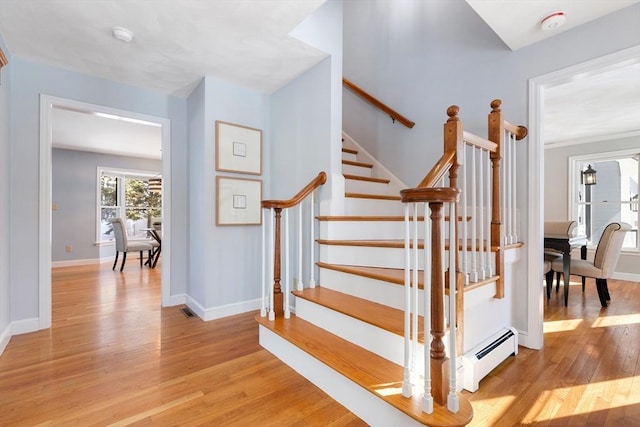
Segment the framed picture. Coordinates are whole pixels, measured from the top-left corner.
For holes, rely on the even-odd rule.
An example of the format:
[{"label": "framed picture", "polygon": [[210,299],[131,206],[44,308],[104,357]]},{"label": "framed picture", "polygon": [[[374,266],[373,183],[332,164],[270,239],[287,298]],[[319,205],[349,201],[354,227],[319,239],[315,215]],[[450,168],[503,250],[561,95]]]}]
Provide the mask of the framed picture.
[{"label": "framed picture", "polygon": [[262,173],[262,130],[216,120],[216,171],[222,171],[261,175]]},{"label": "framed picture", "polygon": [[216,191],[217,195],[216,204],[216,225],[260,225],[262,217],[261,212],[262,186],[262,181],[254,179],[234,178],[219,176],[216,179]]}]

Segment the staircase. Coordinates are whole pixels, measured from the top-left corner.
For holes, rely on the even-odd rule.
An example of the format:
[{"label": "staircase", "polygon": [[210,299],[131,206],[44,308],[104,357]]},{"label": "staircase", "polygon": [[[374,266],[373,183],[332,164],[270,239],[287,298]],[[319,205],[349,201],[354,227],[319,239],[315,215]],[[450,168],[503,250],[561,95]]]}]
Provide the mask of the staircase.
[{"label": "staircase", "polygon": [[288,320],[281,317],[273,321],[259,316],[261,344],[371,425],[391,426],[418,425],[464,425],[471,420],[472,409],[466,398],[458,414],[443,411],[429,415],[422,412],[420,396],[406,399],[401,395],[403,371],[403,342],[404,208],[399,195],[399,184],[386,177],[367,159],[361,161],[358,149],[351,143],[343,149],[343,171],[345,179],[346,216],[319,216],[319,255],[320,281],[317,287],[295,291],[295,314]]},{"label": "staircase", "polygon": [[[452,411],[436,403],[432,412],[425,411],[421,385],[414,385],[410,398],[403,386],[408,385],[405,332],[405,280],[405,203],[401,202],[400,191],[404,186],[345,134],[342,165],[345,182],[344,214],[340,216],[317,215],[312,230],[318,229],[318,238],[312,237],[312,260],[314,246],[320,250],[307,288],[301,284],[302,271],[298,270],[298,286],[293,290],[295,313],[273,314],[273,299],[268,317],[265,308],[257,318],[260,331],[260,344],[372,426],[410,426],[415,425],[448,426],[467,425],[474,413],[468,400],[458,393],[458,411]],[[477,293],[471,300],[471,311],[477,310],[482,301],[499,298],[501,276],[495,274],[475,280],[466,286],[456,283],[457,337],[457,377],[461,377],[461,355],[464,351],[464,302],[468,291]],[[264,201],[262,207],[276,209],[275,252],[280,253],[280,208],[293,205],[292,201]],[[417,324],[417,345],[412,354],[419,361],[423,359],[425,348],[422,320]],[[276,303],[281,295],[280,261],[277,256],[274,269],[273,286]],[[422,295],[424,264],[420,259],[414,281],[418,283],[418,294]],[[412,244],[422,251],[424,246],[423,237],[419,232]],[[420,295],[416,313],[422,318],[426,308]],[[500,245],[490,245],[496,259],[503,259]],[[311,194],[310,184],[293,199],[301,200],[302,193]],[[412,384],[421,384],[413,378],[421,375],[425,370],[412,373]],[[285,274],[294,269],[285,261]],[[460,243],[457,250],[467,250],[467,244]],[[476,337],[474,343],[467,343],[467,349],[481,341]],[[289,235],[287,218],[285,229],[285,236]],[[314,277],[317,270],[320,279],[315,283]],[[462,380],[457,383],[456,391],[461,389]],[[482,343],[485,348],[493,343]],[[309,209],[313,213],[313,200]],[[297,246],[303,246],[301,238]]]}]

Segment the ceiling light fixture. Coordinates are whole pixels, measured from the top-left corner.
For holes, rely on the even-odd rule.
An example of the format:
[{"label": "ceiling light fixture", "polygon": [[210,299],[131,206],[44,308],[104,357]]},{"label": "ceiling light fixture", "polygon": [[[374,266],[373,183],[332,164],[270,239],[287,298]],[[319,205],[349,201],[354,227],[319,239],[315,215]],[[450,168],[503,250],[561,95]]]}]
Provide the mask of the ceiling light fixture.
[{"label": "ceiling light fixture", "polygon": [[133,39],[134,35],[131,31],[123,27],[122,27],[117,26],[112,28],[112,33],[114,38],[121,41],[128,43]]},{"label": "ceiling light fixture", "polygon": [[566,19],[565,13],[562,11],[558,11],[544,17],[540,23],[540,26],[543,31],[555,30],[556,29],[565,23]]}]

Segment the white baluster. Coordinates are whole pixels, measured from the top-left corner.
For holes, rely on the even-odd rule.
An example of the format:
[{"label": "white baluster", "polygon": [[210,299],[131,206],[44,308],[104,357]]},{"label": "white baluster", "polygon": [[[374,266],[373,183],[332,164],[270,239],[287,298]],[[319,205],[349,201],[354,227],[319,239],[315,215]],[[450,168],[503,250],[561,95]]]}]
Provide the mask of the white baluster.
[{"label": "white baluster", "polygon": [[471,222],[471,246],[470,250],[471,259],[470,282],[478,282],[477,261],[477,253],[476,249],[477,237],[476,227],[477,221],[477,210],[476,190],[475,192],[476,184],[476,149],[472,149],[471,154],[471,181],[470,188],[472,189],[471,196],[471,208],[473,215]]},{"label": "white baluster", "polygon": [[309,288],[315,288],[316,286],[315,278],[314,251],[315,240],[314,235],[314,201],[315,191],[312,191],[310,197],[310,244],[310,275]]},{"label": "white baluster", "polygon": [[302,291],[304,287],[304,284],[302,276],[302,264],[303,242],[303,218],[302,214],[303,208],[303,203],[301,202],[298,206],[298,248],[297,246],[298,254],[298,274],[296,287],[298,291]]},{"label": "white baluster", "polygon": [[478,247],[479,251],[478,258],[478,274],[480,279],[483,280],[486,278],[485,263],[485,251],[484,214],[484,207],[485,203],[484,196],[484,182],[486,178],[484,167],[483,150],[477,148],[478,154],[478,168],[479,170],[477,191],[478,189],[478,223],[479,233],[478,240],[479,238]]},{"label": "white baluster", "polygon": [[290,292],[290,253],[289,246],[290,248],[289,231],[289,209],[284,209],[285,234],[284,238],[285,242],[285,251],[284,274],[284,279],[285,283],[284,290],[283,307],[285,320],[290,318],[290,306],[289,302]]},{"label": "white baluster", "polygon": [[[456,367],[457,363],[456,350],[456,339],[455,335],[456,327],[456,282],[455,259],[455,251],[450,251],[449,262],[449,336],[450,340],[449,344],[450,374],[450,387],[447,402],[448,409],[452,412],[457,413],[459,409],[459,403],[456,391]],[[450,237],[455,230],[453,222],[450,222]],[[455,211],[455,203],[450,203],[450,211]],[[450,238],[450,248],[452,243]]]},{"label": "white baluster", "polygon": [[516,180],[517,176],[516,159],[516,145],[515,147],[516,140],[514,134],[510,134],[511,147],[512,159],[512,182],[511,186],[512,192],[512,210],[513,208],[512,217],[512,239],[511,243],[515,243],[518,241],[517,232],[517,217],[516,194],[517,183]]},{"label": "white baluster", "polygon": [[261,291],[261,303],[260,316],[265,318],[267,314],[266,303],[266,291],[268,284],[267,285],[266,262],[266,230],[267,226],[266,221],[266,209],[262,209],[262,225],[261,229],[262,241],[262,250],[261,259],[262,265],[261,284],[262,282]]},{"label": "white baluster", "polygon": [[487,175],[485,180],[486,188],[486,203],[485,201],[486,215],[485,219],[486,221],[486,251],[487,256],[486,259],[486,273],[488,277],[492,276],[494,273],[491,260],[491,236],[492,208],[492,166],[490,153],[487,149],[486,153]]},{"label": "white baluster", "polygon": [[423,289],[424,311],[423,320],[424,342],[424,353],[423,357],[424,365],[424,389],[422,401],[422,410],[430,415],[433,411],[433,397],[431,393],[430,345],[431,313],[431,261],[432,257],[431,248],[431,235],[430,233],[431,223],[428,204],[424,202],[424,270]]},{"label": "white baluster", "polygon": [[274,301],[274,290],[273,286],[274,280],[274,261],[275,257],[274,252],[274,246],[275,242],[274,233],[274,209],[272,208],[268,211],[270,211],[270,219],[269,242],[270,251],[269,276],[269,320],[275,320]]},{"label": "white baluster", "polygon": [[462,208],[461,235],[459,239],[461,243],[462,250],[461,269],[464,273],[465,283],[465,287],[469,282],[468,272],[469,272],[467,244],[468,238],[467,215],[468,217],[467,194],[469,187],[467,181],[467,169],[468,167],[466,159],[466,153],[469,148],[466,144],[462,152],[462,162],[463,166],[461,175],[462,201]]},{"label": "white baluster", "polygon": [[411,346],[410,335],[410,267],[410,261],[411,257],[410,246],[410,234],[409,211],[409,205],[405,203],[405,218],[404,222],[405,228],[404,251],[405,257],[404,286],[404,365],[403,378],[402,393],[404,397],[411,397],[412,393],[410,363],[411,358],[410,351]]},{"label": "white baluster", "polygon": [[413,288],[412,307],[412,350],[411,369],[414,376],[412,379],[412,384],[417,384],[417,373],[418,341],[418,289],[419,291],[418,280],[419,267],[418,260],[419,255],[418,246],[418,203],[413,203],[413,223],[414,227],[413,244],[413,277],[412,284]]},{"label": "white baluster", "polygon": [[505,244],[510,244],[511,240],[512,227],[511,214],[511,167],[512,167],[510,155],[510,140],[507,132],[504,142],[504,148],[505,154],[504,159],[505,167],[504,167],[506,175],[504,182],[505,189],[504,193],[506,214],[505,217]]}]

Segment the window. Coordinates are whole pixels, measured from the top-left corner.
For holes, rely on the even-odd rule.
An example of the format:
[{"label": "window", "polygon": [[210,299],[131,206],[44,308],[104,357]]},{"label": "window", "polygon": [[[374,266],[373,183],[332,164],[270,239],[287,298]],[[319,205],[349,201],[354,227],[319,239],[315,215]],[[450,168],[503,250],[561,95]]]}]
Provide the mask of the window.
[{"label": "window", "polygon": [[[623,246],[625,250],[640,250],[638,227],[640,216],[638,208],[638,184],[640,180],[640,152],[634,151],[620,152],[571,157],[570,164],[573,197],[571,209],[571,217],[579,222],[582,232],[587,235],[591,248],[596,246],[606,225],[612,222],[621,221],[631,225],[631,231],[626,234]],[[596,183],[592,185],[586,185],[581,178],[583,173],[589,166],[596,171]]]},{"label": "window", "polygon": [[159,174],[154,172],[132,171],[125,171],[110,169],[98,168],[98,195],[97,242],[108,242],[114,240],[113,229],[110,220],[116,217],[121,217],[125,222],[129,238],[147,238],[147,228],[151,228],[161,223],[161,206],[162,198]]}]

